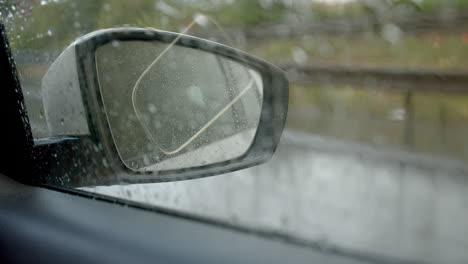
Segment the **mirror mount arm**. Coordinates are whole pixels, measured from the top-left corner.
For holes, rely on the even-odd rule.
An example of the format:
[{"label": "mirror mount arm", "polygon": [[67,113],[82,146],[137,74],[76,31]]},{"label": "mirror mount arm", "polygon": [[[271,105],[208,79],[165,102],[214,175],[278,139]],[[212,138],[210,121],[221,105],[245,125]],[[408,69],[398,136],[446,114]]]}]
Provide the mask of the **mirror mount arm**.
[{"label": "mirror mount arm", "polygon": [[50,67],[41,82],[41,92],[44,105],[44,117],[46,120],[48,133],[47,134],[49,138],[59,137],[78,136],[89,135],[90,133],[78,77],[76,50],[74,45],[71,45],[63,52],[59,56]]}]

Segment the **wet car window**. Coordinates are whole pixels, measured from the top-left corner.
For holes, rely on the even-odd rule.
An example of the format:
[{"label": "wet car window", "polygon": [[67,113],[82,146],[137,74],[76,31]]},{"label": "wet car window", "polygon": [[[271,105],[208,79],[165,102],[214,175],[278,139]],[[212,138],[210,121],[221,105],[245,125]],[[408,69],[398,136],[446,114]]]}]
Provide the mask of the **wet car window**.
[{"label": "wet car window", "polygon": [[41,93],[41,80],[50,65],[67,46],[78,37],[98,29],[127,26],[151,27],[180,33],[197,18],[204,17],[187,34],[214,40],[243,50],[274,63],[286,71],[290,84],[288,120],[279,147],[272,160],[266,164],[235,172],[202,179],[178,182],[87,187],[83,190],[196,214],[259,230],[265,230],[303,241],[307,244],[393,259],[437,263],[463,263],[468,261],[468,247],[466,212],[468,208],[468,28],[468,0],[385,0],[380,1],[364,0],[215,0],[187,1],[183,0],[87,1],[45,0],[0,0],[0,15],[8,31],[9,39],[23,89],[34,138],[39,139],[49,136]]}]

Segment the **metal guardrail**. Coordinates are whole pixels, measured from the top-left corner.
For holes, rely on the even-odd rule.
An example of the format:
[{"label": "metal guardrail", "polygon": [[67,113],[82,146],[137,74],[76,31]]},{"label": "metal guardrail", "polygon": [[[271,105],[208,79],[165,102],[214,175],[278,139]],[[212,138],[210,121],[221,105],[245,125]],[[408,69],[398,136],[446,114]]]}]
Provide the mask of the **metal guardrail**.
[{"label": "metal guardrail", "polygon": [[[404,126],[404,144],[410,147],[414,146],[415,134],[414,92],[431,92],[431,93],[468,95],[468,72],[454,72],[415,70],[389,69],[381,68],[345,67],[317,66],[301,66],[293,64],[279,65],[288,75],[290,82],[295,83],[318,85],[332,85],[336,87],[351,87],[357,89],[388,89],[398,91],[402,93],[404,105],[403,105],[406,115]],[[446,117],[446,112],[443,107],[439,109],[440,122],[445,123]]]},{"label": "metal guardrail", "polygon": [[290,81],[298,83],[343,85],[361,88],[389,89],[413,92],[416,91],[445,93],[468,94],[468,72],[454,72],[402,69],[370,68],[359,67],[325,66],[311,65],[303,66],[292,64],[278,65],[286,71]]}]

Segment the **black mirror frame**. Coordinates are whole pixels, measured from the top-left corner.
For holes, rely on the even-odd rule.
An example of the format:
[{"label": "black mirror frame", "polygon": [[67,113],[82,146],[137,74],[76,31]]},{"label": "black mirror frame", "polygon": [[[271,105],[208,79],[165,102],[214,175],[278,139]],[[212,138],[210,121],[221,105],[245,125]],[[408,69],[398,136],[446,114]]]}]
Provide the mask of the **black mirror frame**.
[{"label": "black mirror frame", "polygon": [[[277,67],[267,62],[241,51],[215,42],[177,33],[162,31],[150,28],[129,28],[102,29],[79,38],[74,43],[77,60],[78,77],[91,133],[91,140],[97,144],[101,143],[105,158],[112,172],[107,177],[112,177],[101,181],[95,179],[92,184],[146,183],[184,180],[216,175],[233,171],[264,163],[272,157],[278,145],[285,123],[288,107],[288,82],[283,71]],[[175,45],[198,49],[228,58],[257,70],[263,79],[263,103],[259,125],[252,144],[245,154],[232,160],[196,167],[163,171],[149,172],[136,172],[128,168],[121,160],[114,142],[106,114],[97,76],[97,69],[95,55],[96,50],[102,45],[115,41],[136,41],[134,40],[151,41],[160,41],[166,43],[171,43],[175,41]]]}]

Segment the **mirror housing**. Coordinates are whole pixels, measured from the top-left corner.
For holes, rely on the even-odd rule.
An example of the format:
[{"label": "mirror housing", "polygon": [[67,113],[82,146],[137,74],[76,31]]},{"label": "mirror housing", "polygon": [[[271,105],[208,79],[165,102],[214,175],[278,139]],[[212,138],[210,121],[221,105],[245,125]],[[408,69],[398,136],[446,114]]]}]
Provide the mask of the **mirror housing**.
[{"label": "mirror housing", "polygon": [[[91,182],[87,176],[73,185],[84,186],[104,184],[139,183],[170,181],[190,179],[230,172],[263,163],[269,160],[277,148],[285,123],[288,104],[288,83],[283,71],[271,64],[239,50],[214,42],[186,35],[147,28],[115,28],[92,32],[76,40],[61,54],[51,66],[42,81],[42,91],[46,118],[50,138],[71,138],[88,145],[89,149],[97,149],[102,159],[102,167],[100,171],[106,171],[105,176],[95,175]],[[194,164],[161,170],[150,170],[143,168],[129,166],[122,154],[122,149],[115,139],[115,126],[113,134],[113,129],[103,95],[102,85],[99,80],[96,58],[98,49],[106,45],[118,46],[130,41],[149,42],[156,42],[208,53],[251,69],[261,78],[261,105],[258,115],[258,124],[249,145],[241,155],[207,164]],[[252,83],[257,77],[249,72]],[[221,150],[229,153],[230,149],[224,146]]]}]

